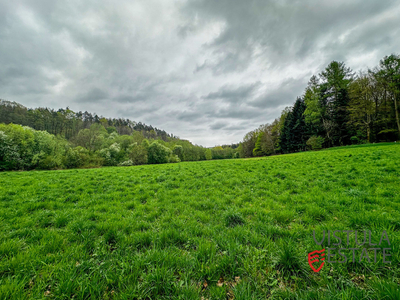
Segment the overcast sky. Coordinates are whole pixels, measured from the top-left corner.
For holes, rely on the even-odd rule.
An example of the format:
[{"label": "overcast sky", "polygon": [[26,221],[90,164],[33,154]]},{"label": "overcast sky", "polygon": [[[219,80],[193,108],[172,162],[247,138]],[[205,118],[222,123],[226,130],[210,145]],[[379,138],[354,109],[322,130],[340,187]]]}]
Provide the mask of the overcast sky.
[{"label": "overcast sky", "polygon": [[110,1],[100,0],[68,1],[46,0],[0,0],[0,98],[18,102],[28,107],[70,108],[75,111],[85,110],[109,117],[122,117],[152,125],[203,146],[239,142],[247,132],[278,117],[283,108],[293,104],[297,96],[301,96],[310,77],[319,73],[332,60],[343,61],[354,70],[373,68],[383,56],[400,52],[400,1],[340,0],[330,1],[210,0],[148,0]]}]

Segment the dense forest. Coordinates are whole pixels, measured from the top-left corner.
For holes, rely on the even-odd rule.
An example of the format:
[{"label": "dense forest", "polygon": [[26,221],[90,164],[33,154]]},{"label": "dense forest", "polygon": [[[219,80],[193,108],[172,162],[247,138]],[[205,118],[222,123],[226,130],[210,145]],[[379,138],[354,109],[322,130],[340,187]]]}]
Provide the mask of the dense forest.
[{"label": "dense forest", "polygon": [[115,119],[100,117],[96,114],[80,111],[76,113],[68,108],[55,111],[54,109],[44,108],[29,109],[20,104],[3,100],[0,99],[0,123],[10,124],[11,123],[30,127],[36,130],[43,130],[55,135],[60,135],[64,137],[68,140],[77,136],[81,129],[89,129],[92,124],[101,124],[106,129],[108,133],[116,132],[120,135],[130,135],[136,131],[141,132],[145,138],[158,138],[166,141],[170,138],[174,138],[173,134],[169,134],[164,131],[142,123],[137,123],[128,119]]},{"label": "dense forest", "polygon": [[239,148],[240,157],[250,157],[302,151],[354,144],[390,141],[396,141],[400,136],[399,108],[400,102],[400,56],[392,54],[383,58],[380,62],[378,67],[356,74],[342,62],[332,61],[320,74],[312,76],[302,96],[297,99],[292,107],[285,108],[279,117],[270,124],[262,125],[257,129],[246,134]]},{"label": "dense forest", "polygon": [[56,111],[48,108],[29,109],[15,102],[0,100],[0,170],[52,169],[107,166],[127,166],[151,163],[160,163],[214,159],[224,159],[238,157],[238,151],[227,145],[214,147],[209,149],[191,143],[157,128],[125,119],[109,119],[86,112],[75,113],[68,108]]}]

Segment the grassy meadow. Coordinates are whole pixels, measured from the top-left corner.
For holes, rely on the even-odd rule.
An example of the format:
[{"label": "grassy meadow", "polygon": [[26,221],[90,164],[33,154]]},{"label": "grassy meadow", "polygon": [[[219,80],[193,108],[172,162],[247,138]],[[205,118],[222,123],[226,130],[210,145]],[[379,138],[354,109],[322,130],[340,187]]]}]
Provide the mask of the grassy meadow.
[{"label": "grassy meadow", "polygon": [[[400,144],[374,144],[260,158],[194,162],[173,164],[52,171],[6,172],[0,175],[0,299],[274,299],[400,299]],[[313,272],[307,262],[307,253],[322,248],[313,241],[313,229],[321,236],[323,230],[360,230],[359,239],[364,229],[372,232],[372,242],[378,244],[383,229],[387,231],[392,251],[391,264],[382,264],[382,255],[378,253],[376,263],[358,259],[341,264],[326,262],[320,273]],[[355,247],[354,233],[350,233],[351,244]],[[366,244],[357,248],[371,248]]]}]

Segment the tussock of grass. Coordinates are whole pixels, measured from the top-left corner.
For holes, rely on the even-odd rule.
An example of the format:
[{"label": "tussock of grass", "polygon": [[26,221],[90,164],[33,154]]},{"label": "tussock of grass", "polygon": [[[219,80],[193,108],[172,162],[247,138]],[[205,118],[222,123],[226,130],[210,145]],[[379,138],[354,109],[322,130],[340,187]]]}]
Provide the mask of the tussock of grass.
[{"label": "tussock of grass", "polygon": [[226,212],[224,217],[226,226],[229,227],[234,227],[236,226],[245,224],[245,221],[243,217],[239,212],[232,210]]}]

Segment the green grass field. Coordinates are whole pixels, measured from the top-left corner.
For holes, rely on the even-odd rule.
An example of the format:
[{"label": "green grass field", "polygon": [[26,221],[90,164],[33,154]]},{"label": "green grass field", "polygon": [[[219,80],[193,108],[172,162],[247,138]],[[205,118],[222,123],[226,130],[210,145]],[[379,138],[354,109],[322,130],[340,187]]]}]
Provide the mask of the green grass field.
[{"label": "green grass field", "polygon": [[[400,144],[376,144],[367,146],[338,148],[317,152],[310,152],[253,159],[222,160],[159,165],[54,171],[9,172],[0,174],[0,299],[270,299],[400,299]],[[307,253],[323,247],[316,245],[313,239],[313,229],[321,238],[323,230],[358,230],[361,242],[363,229],[372,231],[372,242],[379,243],[382,230],[387,230],[391,251],[390,264],[383,264],[381,254],[377,254],[377,262],[359,261],[357,250],[354,264],[351,259],[343,264],[326,262],[320,273],[313,272],[308,264]],[[354,233],[350,233],[351,247],[355,247]],[[371,248],[367,243],[357,248]]]}]

